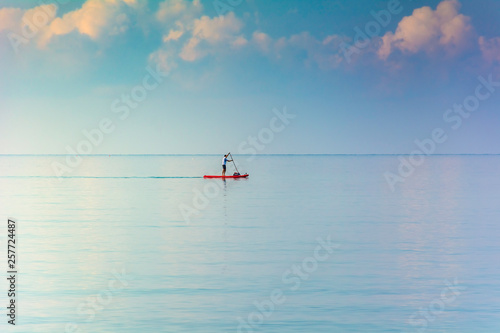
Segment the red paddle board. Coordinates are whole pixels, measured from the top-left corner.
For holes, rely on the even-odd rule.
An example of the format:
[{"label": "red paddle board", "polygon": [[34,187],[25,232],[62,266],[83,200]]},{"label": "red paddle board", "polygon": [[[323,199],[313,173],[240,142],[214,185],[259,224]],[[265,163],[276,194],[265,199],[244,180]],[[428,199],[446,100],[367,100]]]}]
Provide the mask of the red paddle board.
[{"label": "red paddle board", "polygon": [[204,175],[204,178],[245,178],[249,176],[248,174],[243,174],[245,175],[239,175],[235,176],[231,175],[221,176],[223,175]]}]

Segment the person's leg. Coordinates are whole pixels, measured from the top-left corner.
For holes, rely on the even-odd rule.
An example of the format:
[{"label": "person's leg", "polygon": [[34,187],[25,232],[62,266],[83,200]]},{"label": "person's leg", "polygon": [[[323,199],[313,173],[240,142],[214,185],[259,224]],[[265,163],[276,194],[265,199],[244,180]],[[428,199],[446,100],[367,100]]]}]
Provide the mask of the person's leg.
[{"label": "person's leg", "polygon": [[226,166],[225,165],[221,166],[223,167],[222,176],[225,176],[226,168]]}]

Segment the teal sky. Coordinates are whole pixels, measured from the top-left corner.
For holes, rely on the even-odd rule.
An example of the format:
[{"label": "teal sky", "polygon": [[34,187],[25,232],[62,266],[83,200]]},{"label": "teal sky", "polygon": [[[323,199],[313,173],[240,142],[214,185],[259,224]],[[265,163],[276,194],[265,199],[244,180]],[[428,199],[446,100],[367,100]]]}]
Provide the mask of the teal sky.
[{"label": "teal sky", "polygon": [[[251,146],[247,137],[265,135],[275,114],[273,108],[296,116],[261,146],[260,153],[383,153],[406,154],[418,148],[413,141],[430,138],[434,128],[442,128],[448,136],[446,142],[437,144],[435,153],[500,153],[500,86],[490,91],[484,86],[480,91],[487,95],[466,117],[451,112],[446,121],[443,117],[454,104],[474,101],[479,76],[500,83],[500,0],[482,0],[480,6],[473,0],[421,1],[414,0],[388,1],[319,1],[220,0],[218,11],[213,1],[168,0],[164,1],[115,0],[57,1],[0,1],[0,154],[66,154],[68,146],[76,150],[79,144],[87,139],[81,131],[97,128],[102,119],[109,119],[114,129],[90,148],[93,154],[175,154],[241,152]],[[127,119],[121,119],[122,96],[144,91],[143,82],[150,67],[169,74],[131,109]],[[376,29],[363,44],[355,43],[357,31],[367,32],[366,27]],[[391,13],[383,27],[372,15],[382,11]],[[348,62],[343,51],[352,46],[358,47]],[[36,25],[30,36],[26,34],[30,23]],[[147,83],[151,86],[158,82],[148,76]]]}]

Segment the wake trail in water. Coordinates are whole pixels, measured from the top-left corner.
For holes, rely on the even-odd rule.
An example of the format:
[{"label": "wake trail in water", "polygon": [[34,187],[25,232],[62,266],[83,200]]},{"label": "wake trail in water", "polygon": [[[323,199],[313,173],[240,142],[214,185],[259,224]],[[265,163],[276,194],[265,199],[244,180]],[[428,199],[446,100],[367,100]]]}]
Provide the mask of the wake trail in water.
[{"label": "wake trail in water", "polygon": [[58,179],[189,179],[204,178],[200,176],[191,177],[187,176],[60,176],[62,177],[54,176],[0,176],[0,178],[35,178]]}]

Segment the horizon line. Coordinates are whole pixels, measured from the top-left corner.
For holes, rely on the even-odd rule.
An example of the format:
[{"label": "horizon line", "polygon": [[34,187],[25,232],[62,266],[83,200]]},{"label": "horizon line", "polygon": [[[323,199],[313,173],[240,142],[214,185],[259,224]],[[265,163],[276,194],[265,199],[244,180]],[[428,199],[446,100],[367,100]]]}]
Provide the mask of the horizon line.
[{"label": "horizon line", "polygon": [[[437,156],[460,156],[475,155],[482,156],[489,155],[493,156],[500,155],[500,153],[452,153],[430,154],[426,154],[390,153],[276,153],[274,154],[233,154],[239,156],[409,156],[414,155]],[[116,154],[46,154],[0,154],[0,156],[216,156],[223,155],[225,154],[204,153],[182,154],[127,154],[120,153]]]}]

